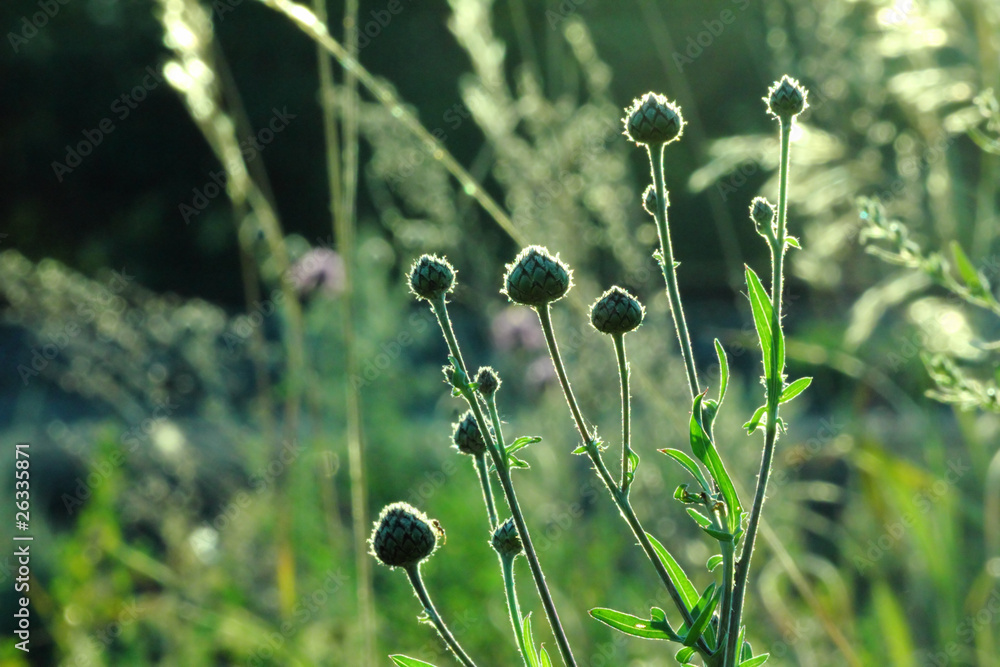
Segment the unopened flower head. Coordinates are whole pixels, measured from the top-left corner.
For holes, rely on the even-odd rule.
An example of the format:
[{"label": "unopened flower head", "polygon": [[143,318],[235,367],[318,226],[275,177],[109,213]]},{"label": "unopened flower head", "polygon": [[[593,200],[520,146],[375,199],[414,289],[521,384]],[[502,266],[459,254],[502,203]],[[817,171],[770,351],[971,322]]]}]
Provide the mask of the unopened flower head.
[{"label": "unopened flower head", "polygon": [[568,266],[542,246],[528,246],[521,251],[513,263],[506,265],[505,287],[501,292],[507,295],[512,302],[533,307],[542,306],[562,298],[569,290],[572,284],[572,273]]},{"label": "unopened flower head", "polygon": [[768,229],[774,227],[776,210],[774,206],[764,197],[757,197],[751,202],[750,209],[750,217],[754,222],[759,232],[766,235]]},{"label": "unopened flower head", "polygon": [[425,254],[416,261],[411,268],[409,282],[411,291],[419,298],[434,301],[453,291],[456,282],[455,277],[456,271],[446,259],[432,255]]},{"label": "unopened flower head", "polygon": [[491,367],[481,367],[477,373],[475,381],[477,383],[478,391],[485,397],[490,399],[500,387],[501,381],[495,370]]},{"label": "unopened flower head", "polygon": [[[642,204],[645,211],[655,217],[657,205],[657,196],[654,184],[649,184],[643,194],[643,199]],[[664,190],[666,204],[669,208],[669,192]]]},{"label": "unopened flower head", "polygon": [[479,428],[474,415],[471,410],[466,412],[458,422],[454,424],[453,441],[456,448],[460,453],[476,456],[483,454],[487,451],[486,443]]},{"label": "unopened flower head", "polygon": [[808,105],[808,91],[795,79],[785,75],[780,80],[774,83],[768,92],[768,96],[764,98],[768,105],[769,112],[778,119],[789,119],[801,113]]},{"label": "unopened flower head", "polygon": [[641,325],[644,317],[644,308],[637,299],[621,287],[615,286],[605,292],[593,305],[591,311],[591,321],[594,328],[603,333],[611,335],[622,334],[632,331]]},{"label": "unopened flower head", "polygon": [[509,518],[494,530],[492,541],[492,546],[502,558],[514,558],[523,551],[523,546],[516,528],[513,518]]},{"label": "unopened flower head", "polygon": [[438,537],[444,537],[440,525],[409,504],[400,502],[388,505],[382,510],[370,539],[371,553],[385,566],[409,568],[429,557],[436,548]]},{"label": "unopened flower head", "polygon": [[625,118],[622,119],[625,127],[624,135],[637,144],[651,146],[667,144],[679,138],[683,134],[684,121],[679,107],[668,100],[665,96],[650,92],[639,98],[634,99],[632,105],[625,110]]}]

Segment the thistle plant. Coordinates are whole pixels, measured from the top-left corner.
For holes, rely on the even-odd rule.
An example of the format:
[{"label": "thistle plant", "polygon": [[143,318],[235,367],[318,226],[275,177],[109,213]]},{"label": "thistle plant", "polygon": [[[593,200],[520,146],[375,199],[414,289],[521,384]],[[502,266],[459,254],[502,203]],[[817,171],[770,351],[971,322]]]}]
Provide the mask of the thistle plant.
[{"label": "thistle plant", "polygon": [[[764,431],[762,458],[752,503],[746,511],[717,446],[713,426],[725,398],[729,376],[727,357],[720,341],[714,341],[721,375],[712,397],[702,390],[680,293],[668,219],[669,197],[663,170],[665,148],[683,135],[684,123],[680,108],[661,95],[649,93],[633,102],[623,118],[626,137],[648,151],[652,183],[642,196],[643,207],[655,218],[660,244],[653,254],[661,267],[692,405],[688,427],[690,451],[669,447],[659,450],[694,479],[677,487],[674,496],[704,533],[717,544],[718,552],[707,561],[708,570],[722,572],[700,593],[671,552],[645,528],[629,497],[639,466],[641,454],[632,447],[630,374],[625,335],[641,336],[645,310],[637,298],[620,286],[611,287],[590,307],[590,322],[596,332],[610,337],[619,373],[621,401],[620,468],[615,476],[603,457],[608,447],[581,409],[559,347],[551,312],[573,287],[571,268],[543,246],[526,246],[506,268],[501,291],[510,301],[535,311],[578,439],[573,454],[585,455],[655,571],[673,608],[670,613],[654,606],[645,617],[606,608],[591,609],[592,618],[631,636],[676,643],[675,660],[682,665],[703,664],[712,667],[755,667],[767,661],[768,653],[756,655],[746,637],[743,612],[750,567],[778,436],[787,428],[779,415],[779,407],[809,386],[810,377],[786,383],[782,304],[784,258],[787,248],[799,245],[786,231],[791,130],[796,117],[807,107],[807,92],[797,81],[786,76],[774,84],[765,99],[769,113],[778,121],[781,148],[778,203],[774,205],[759,196],[750,203],[749,220],[769,246],[771,257],[770,293],[751,267],[745,267],[747,292],[762,354],[764,401],[744,425],[748,435]],[[499,556],[512,628],[523,663],[528,667],[553,664],[547,652],[534,647],[529,618],[521,616],[514,581],[516,559],[523,553],[564,665],[577,664],[554,604],[511,478],[512,470],[529,466],[515,454],[541,438],[520,436],[508,444],[498,410],[499,374],[487,366],[470,375],[448,316],[447,303],[456,283],[457,271],[443,258],[425,254],[414,263],[410,273],[410,291],[431,306],[449,350],[445,376],[454,396],[463,399],[469,409],[454,426],[453,439],[456,450],[473,458],[487,512],[492,546]],[[379,551],[385,523],[399,504],[388,507],[371,542],[379,560],[406,569],[431,621],[462,664],[472,664],[432,608],[419,580],[419,561],[431,552],[408,554],[406,564],[389,562]],[[510,517],[500,522],[491,487],[498,480]],[[407,656],[391,656],[398,665],[429,665]]]}]

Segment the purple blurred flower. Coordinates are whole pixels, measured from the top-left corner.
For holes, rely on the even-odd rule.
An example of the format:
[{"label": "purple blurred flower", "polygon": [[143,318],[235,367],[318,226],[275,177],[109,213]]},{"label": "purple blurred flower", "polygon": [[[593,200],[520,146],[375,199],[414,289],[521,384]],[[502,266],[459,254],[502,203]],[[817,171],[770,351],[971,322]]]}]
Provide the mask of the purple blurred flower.
[{"label": "purple blurred flower", "polygon": [[546,355],[542,355],[535,359],[527,368],[525,372],[525,382],[528,387],[534,391],[539,392],[544,389],[546,385],[556,383],[558,379],[556,374],[555,369],[550,357]]},{"label": "purple blurred flower", "polygon": [[491,332],[494,344],[499,349],[506,351],[518,348],[524,348],[532,350],[543,349],[545,345],[545,339],[537,316],[532,309],[521,306],[512,306],[506,308],[493,318],[491,325]]},{"label": "purple blurred flower", "polygon": [[309,296],[318,291],[331,295],[340,293],[344,290],[345,272],[344,263],[339,254],[328,248],[318,247],[308,251],[294,263],[290,270],[290,278],[294,288],[300,296]]}]

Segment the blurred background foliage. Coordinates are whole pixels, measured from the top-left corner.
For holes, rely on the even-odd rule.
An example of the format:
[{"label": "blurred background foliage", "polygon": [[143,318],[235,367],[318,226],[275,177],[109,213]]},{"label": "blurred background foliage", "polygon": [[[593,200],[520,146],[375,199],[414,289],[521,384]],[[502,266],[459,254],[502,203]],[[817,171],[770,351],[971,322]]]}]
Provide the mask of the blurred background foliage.
[{"label": "blurred background foliage", "polygon": [[[649,317],[629,348],[636,387],[634,442],[643,462],[631,495],[641,517],[704,587],[709,550],[670,498],[678,479],[653,450],[682,444],[688,403],[653,249],[656,229],[639,205],[646,158],[619,135],[621,108],[648,88],[678,99],[689,125],[666,156],[674,240],[699,366],[711,375],[713,337],[726,343],[739,378],[715,432],[741,487],[752,488],[761,444],[740,432],[760,392],[752,325],[741,289],[742,264],[768,261],[745,212],[753,195],[776,196],[777,135],[759,97],[781,73],[800,77],[812,94],[792,151],[791,230],[802,239],[787,286],[790,374],[817,378],[787,416],[749,599],[750,639],[778,665],[998,665],[1000,612],[1000,424],[995,408],[997,312],[957,298],[943,275],[969,285],[949,245],[957,242],[991,298],[997,272],[1000,160],[994,91],[1000,84],[1000,7],[988,0],[624,2],[451,0],[447,3],[360,3],[359,58],[510,214],[510,228],[499,225],[399,121],[401,113],[363,93],[354,107],[338,66],[333,98],[337,121],[355,120],[360,131],[353,297],[357,371],[350,376],[344,357],[345,281],[341,242],[332,232],[315,45],[286,18],[255,1],[71,0],[65,3],[7,3],[0,9],[8,43],[0,59],[9,104],[2,109],[0,234],[0,415],[4,443],[32,442],[33,516],[32,653],[12,647],[13,557],[0,557],[4,627],[0,661],[13,665],[365,664],[364,571],[356,568],[347,438],[347,387],[360,387],[369,507],[406,499],[443,523],[449,542],[424,569],[432,595],[470,653],[502,666],[516,661],[472,466],[448,447],[459,405],[440,383],[444,349],[433,320],[405,292],[408,263],[422,252],[446,253],[460,271],[452,312],[472,365],[492,363],[504,378],[500,407],[515,434],[542,435],[517,486],[570,638],[588,666],[670,663],[658,643],[623,639],[585,615],[597,604],[640,613],[656,602],[652,573],[574,446],[573,432],[534,321],[497,294],[503,267],[523,242],[545,244],[576,268],[574,296],[554,314],[583,406],[605,434],[617,432],[617,387],[612,348],[586,325],[583,306],[616,281],[648,305]],[[376,656],[398,651],[449,665],[401,575],[374,569]],[[860,237],[941,252],[950,262],[885,264],[867,253]],[[864,194],[885,214],[881,235],[855,202]],[[527,576],[521,603],[541,617]],[[13,470],[12,447],[3,447],[4,471]],[[241,168],[249,189],[233,193]],[[345,7],[327,6],[336,26]]]}]

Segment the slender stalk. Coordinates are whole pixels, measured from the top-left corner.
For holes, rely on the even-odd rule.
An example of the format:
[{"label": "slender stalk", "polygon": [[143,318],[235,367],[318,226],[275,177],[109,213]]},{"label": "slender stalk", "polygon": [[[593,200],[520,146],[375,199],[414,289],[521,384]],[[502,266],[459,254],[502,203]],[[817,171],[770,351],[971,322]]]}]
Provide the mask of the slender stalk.
[{"label": "slender stalk", "polygon": [[[767,387],[767,419],[765,442],[754,500],[741,554],[736,567],[733,599],[730,622],[730,634],[727,644],[727,666],[736,664],[736,636],[742,623],[743,606],[750,565],[760,521],[777,438],[779,399],[783,382],[783,364],[778,354],[778,343],[780,335],[772,335],[770,380]],[[780,332],[783,282],[783,259],[786,247],[787,189],[792,117],[781,117],[780,121],[781,148],[779,182],[778,222],[777,229],[770,241],[772,260],[771,304],[772,308],[772,332]]]},{"label": "slender stalk", "polygon": [[415,593],[422,605],[429,619],[437,630],[439,634],[461,663],[467,667],[475,667],[475,664],[464,651],[438,613],[431,600],[423,583],[419,569],[419,563],[405,569]]},{"label": "slender stalk", "polygon": [[[479,401],[473,393],[466,387],[463,394],[472,411],[494,463],[506,500],[519,534],[534,582],[561,655],[567,667],[576,667],[576,662],[548,587],[513,486],[505,452],[501,447],[502,439],[502,431],[496,428],[497,442],[491,435]],[[447,313],[446,302],[443,296],[431,304],[451,354],[459,363],[459,370],[468,377],[467,369]]]},{"label": "slender stalk", "polygon": [[514,561],[516,557],[500,556],[509,614],[514,630],[515,635],[524,663],[528,667],[528,651],[521,631],[523,622],[518,602],[514,579]]},{"label": "slender stalk", "polygon": [[[552,326],[549,305],[536,310],[539,317],[550,356],[554,365],[564,394],[583,442],[599,476],[605,484],[617,506],[657,573],[674,603],[682,615],[684,621],[690,627],[694,620],[669,574],[662,563],[632,507],[625,493],[619,490],[601,457],[600,451],[585,422],[568,379]],[[712,652],[703,638],[699,638],[697,648],[703,656],[709,656]]]},{"label": "slender stalk", "polygon": [[615,334],[613,338],[619,370],[621,390],[622,438],[622,464],[620,488],[623,494],[628,495],[630,481],[628,473],[630,469],[629,455],[631,454],[630,441],[630,404],[629,371],[624,344],[624,334]]},{"label": "slender stalk", "polygon": [[656,147],[647,146],[648,153],[657,200],[654,211],[661,248],[661,268],[666,282],[670,305],[681,352],[685,365],[689,387],[692,399],[701,392],[698,381],[692,346],[680,297],[667,217],[667,198],[663,168],[663,156],[665,144],[658,146],[659,154],[654,158]]},{"label": "slender stalk", "polygon": [[484,502],[487,508],[490,524],[490,530],[493,530],[498,524],[498,522],[494,499],[488,473],[488,469],[485,458],[485,454],[477,454],[474,459],[484,497]]}]

